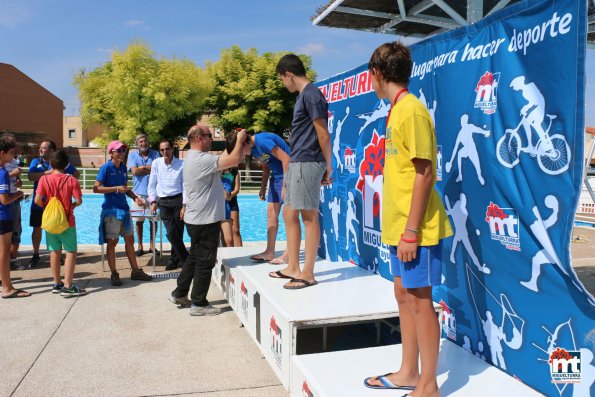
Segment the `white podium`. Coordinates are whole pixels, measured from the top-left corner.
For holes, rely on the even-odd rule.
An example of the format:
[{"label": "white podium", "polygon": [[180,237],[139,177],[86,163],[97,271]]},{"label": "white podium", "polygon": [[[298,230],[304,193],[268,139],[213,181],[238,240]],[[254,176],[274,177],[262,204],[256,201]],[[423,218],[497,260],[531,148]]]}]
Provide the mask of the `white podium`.
[{"label": "white podium", "polygon": [[[303,396],[334,397],[351,396],[366,397],[401,396],[407,392],[403,390],[376,390],[365,387],[363,380],[370,376],[380,375],[397,370],[402,356],[402,345],[397,345],[386,346],[326,353],[293,356],[291,360],[291,377],[290,394],[294,397]],[[443,339],[441,343],[437,374],[442,396],[457,397],[542,396],[538,392],[447,340]]]}]

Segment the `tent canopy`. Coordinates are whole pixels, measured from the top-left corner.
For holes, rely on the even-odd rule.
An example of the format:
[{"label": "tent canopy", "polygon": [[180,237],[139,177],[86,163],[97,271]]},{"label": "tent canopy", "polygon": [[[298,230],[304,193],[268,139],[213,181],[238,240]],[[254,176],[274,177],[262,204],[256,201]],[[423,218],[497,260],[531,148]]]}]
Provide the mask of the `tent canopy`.
[{"label": "tent canopy", "polygon": [[[314,25],[329,27],[350,29],[423,38],[473,23],[488,15],[520,0],[368,0],[330,0],[327,4],[318,8],[312,19]],[[590,47],[595,47],[595,0],[589,0],[588,13],[588,26],[587,41]]]}]

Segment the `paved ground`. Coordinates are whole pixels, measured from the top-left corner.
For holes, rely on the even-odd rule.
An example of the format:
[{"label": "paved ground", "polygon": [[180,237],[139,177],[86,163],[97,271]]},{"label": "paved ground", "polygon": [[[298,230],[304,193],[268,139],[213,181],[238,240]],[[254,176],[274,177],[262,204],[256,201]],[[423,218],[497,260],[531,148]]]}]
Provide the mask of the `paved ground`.
[{"label": "paved ground", "polygon": [[30,298],[0,302],[0,374],[0,396],[71,395],[147,396],[168,395],[251,396],[287,396],[285,390],[244,329],[239,327],[238,319],[216,288],[211,289],[209,299],[216,306],[224,308],[226,312],[219,316],[205,318],[189,317],[187,309],[179,309],[166,298],[175,287],[175,278],[158,278],[150,283],[130,282],[126,259],[117,260],[124,286],[112,288],[106,274],[101,273],[100,253],[81,254],[75,279],[91,293],[78,299],[66,299],[50,293],[51,283],[46,262],[42,269],[13,272],[15,286],[26,289],[35,294]]},{"label": "paved ground", "polygon": [[[15,286],[34,292],[33,297],[0,302],[0,396],[71,395],[149,396],[198,395],[242,397],[261,396],[288,396],[285,391],[245,330],[239,327],[238,319],[216,288],[212,287],[209,298],[216,306],[224,308],[225,314],[208,318],[192,318],[186,310],[178,309],[166,299],[175,286],[175,278],[158,278],[150,283],[131,282],[123,253],[118,254],[118,267],[125,284],[119,288],[111,288],[107,273],[102,272],[99,252],[91,252],[92,247],[80,247],[86,253],[79,256],[76,279],[91,292],[88,296],[77,299],[66,299],[49,293],[51,284],[47,260],[43,260],[40,269],[13,272]],[[576,228],[571,246],[576,272],[589,291],[595,294],[595,229]],[[144,256],[140,264],[148,263],[150,257]]]}]

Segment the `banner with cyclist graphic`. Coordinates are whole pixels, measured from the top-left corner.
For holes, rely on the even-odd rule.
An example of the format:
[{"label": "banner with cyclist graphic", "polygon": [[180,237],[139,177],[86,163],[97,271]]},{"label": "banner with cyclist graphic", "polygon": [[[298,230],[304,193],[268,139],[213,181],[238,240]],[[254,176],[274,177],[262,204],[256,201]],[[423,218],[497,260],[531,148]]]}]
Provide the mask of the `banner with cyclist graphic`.
[{"label": "banner with cyclist graphic", "polygon": [[[438,148],[437,184],[453,226],[454,236],[444,241],[443,286],[435,289],[434,299],[444,307],[441,319],[444,336],[548,396],[594,396],[595,302],[573,272],[570,254],[570,240],[582,176],[584,126],[586,1],[533,0],[520,2],[493,14],[472,26],[445,33],[412,46],[414,64],[409,89],[426,104],[435,123]],[[385,124],[390,105],[375,96],[365,64],[355,69],[317,83],[329,102],[329,130],[331,134],[335,184],[321,188],[321,255],[333,261],[348,261],[388,277],[388,248],[380,241]]]}]

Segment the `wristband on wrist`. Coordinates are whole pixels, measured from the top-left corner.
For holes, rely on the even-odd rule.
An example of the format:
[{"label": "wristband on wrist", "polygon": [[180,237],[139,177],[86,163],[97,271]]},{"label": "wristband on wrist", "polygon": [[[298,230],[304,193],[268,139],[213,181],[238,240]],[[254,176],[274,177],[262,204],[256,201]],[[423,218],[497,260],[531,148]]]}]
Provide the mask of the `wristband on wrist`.
[{"label": "wristband on wrist", "polygon": [[401,241],[405,242],[406,243],[417,243],[418,241],[418,239],[416,235],[415,239],[407,239],[403,237],[403,233],[401,236]]},{"label": "wristband on wrist", "polygon": [[413,233],[417,234],[419,233],[419,229],[414,229],[406,227],[405,226],[405,230],[409,231]]}]

